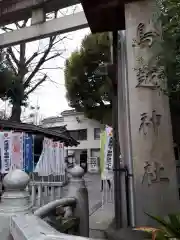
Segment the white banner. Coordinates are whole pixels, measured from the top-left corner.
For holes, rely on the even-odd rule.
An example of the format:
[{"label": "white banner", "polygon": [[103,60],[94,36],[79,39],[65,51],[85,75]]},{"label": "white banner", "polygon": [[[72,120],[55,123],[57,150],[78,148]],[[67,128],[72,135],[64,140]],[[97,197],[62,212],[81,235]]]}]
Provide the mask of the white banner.
[{"label": "white banner", "polygon": [[11,138],[12,149],[11,160],[11,164],[14,169],[14,167],[16,168],[23,169],[24,166],[23,161],[23,133],[18,133],[14,132],[14,134],[13,132],[11,136],[12,140]]},{"label": "white banner", "polygon": [[104,173],[105,179],[111,179],[113,176],[113,129],[111,127],[107,126],[105,130],[105,134],[106,138],[105,136],[106,139],[104,153]]},{"label": "white banner", "polygon": [[64,175],[65,173],[65,161],[64,157],[65,159],[64,154],[64,144],[59,142],[56,142],[55,149],[55,162],[56,166],[55,175]]},{"label": "white banner", "polygon": [[51,173],[49,173],[50,171],[49,166],[50,168],[49,160],[50,162],[49,155],[50,155],[49,152],[49,145],[52,143],[50,142],[51,140],[47,138],[44,138],[43,146],[44,150],[44,154],[42,160],[42,174],[44,174],[40,176],[47,176]]},{"label": "white banner", "polygon": [[47,176],[52,174],[55,175],[63,175],[65,171],[65,167],[64,150],[64,146],[62,143],[58,142],[53,142],[52,140],[45,138],[43,142],[43,150],[39,160],[34,171],[34,172],[38,172],[38,175],[43,176]]},{"label": "white banner", "polygon": [[48,143],[48,147],[47,160],[48,172],[47,170],[48,175],[53,174],[54,174],[55,169],[55,165],[54,160],[55,162],[54,151],[54,143],[53,141],[49,139]]},{"label": "white banner", "polygon": [[11,165],[11,149],[12,143],[11,145],[12,137],[12,132],[3,132],[1,135],[1,173],[8,173],[10,169]]},{"label": "white banner", "polygon": [[38,173],[39,176],[44,176],[45,169],[44,166],[44,161],[45,147],[45,141],[43,141],[43,148],[41,154],[39,158],[39,161],[38,161],[34,170],[34,172]]},{"label": "white banner", "polygon": [[61,168],[61,175],[64,175],[65,173],[65,156],[64,143],[60,143],[61,155],[60,154],[61,158],[60,156]]},{"label": "white banner", "polygon": [[55,168],[54,175],[60,175],[60,155],[59,146],[59,142],[55,142],[54,149],[54,158]]}]

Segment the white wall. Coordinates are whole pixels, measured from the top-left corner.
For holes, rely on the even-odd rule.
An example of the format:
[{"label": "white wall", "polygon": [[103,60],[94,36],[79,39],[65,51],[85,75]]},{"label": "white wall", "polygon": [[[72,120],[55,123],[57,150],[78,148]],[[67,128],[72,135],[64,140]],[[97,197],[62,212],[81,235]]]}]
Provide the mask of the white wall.
[{"label": "white wall", "polygon": [[[74,130],[87,129],[87,140],[82,141],[78,141],[81,143],[76,147],[68,148],[69,149],[99,149],[100,147],[100,140],[94,140],[94,128],[101,128],[101,124],[97,121],[86,118],[85,118],[83,114],[79,113],[74,114],[70,115],[63,115],[64,121],[58,121],[58,117],[57,119],[57,122],[53,123],[49,123],[43,124],[43,127],[55,127],[67,125],[67,130]],[[79,118],[80,122],[77,121],[77,117]]]}]

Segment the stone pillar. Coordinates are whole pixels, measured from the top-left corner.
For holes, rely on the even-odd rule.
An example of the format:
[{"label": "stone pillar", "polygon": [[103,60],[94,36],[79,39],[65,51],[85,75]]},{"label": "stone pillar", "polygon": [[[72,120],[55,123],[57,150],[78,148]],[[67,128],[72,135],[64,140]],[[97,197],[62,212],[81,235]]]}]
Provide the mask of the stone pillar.
[{"label": "stone pillar", "polygon": [[134,181],[134,190],[136,217],[136,225],[147,225],[151,224],[151,220],[143,213],[146,212],[155,215],[163,216],[176,211],[179,205],[178,198],[178,192],[176,178],[176,168],[173,150],[173,145],[171,121],[168,98],[163,92],[165,85],[166,79],[162,77],[163,67],[160,67],[157,62],[157,44],[161,39],[161,28],[158,19],[157,7],[155,1],[147,0],[125,4],[126,45],[127,55],[127,80],[128,90],[127,97],[129,101],[130,127],[131,140]]},{"label": "stone pillar", "polygon": [[46,16],[43,8],[38,8],[40,9],[34,9],[32,12],[31,25],[42,24],[44,21],[45,23],[46,17]]},{"label": "stone pillar", "polygon": [[0,227],[1,239],[4,240],[8,240],[12,239],[10,235],[9,229],[10,219],[13,215],[21,214],[25,214],[31,211],[30,200],[29,192],[25,190],[28,184],[29,180],[29,176],[24,172],[18,169],[14,169],[16,170],[11,170],[4,178],[3,183],[5,187],[5,191],[2,196],[1,198],[0,207]]},{"label": "stone pillar", "polygon": [[84,174],[84,171],[80,166],[76,165],[75,167],[70,170],[70,175],[71,173],[72,177],[69,184],[68,195],[70,197],[74,197],[77,201],[76,207],[75,210],[74,215],[80,218],[80,224],[79,235],[85,237],[89,237],[89,206],[88,193],[87,189],[85,185],[85,182],[83,178]]}]

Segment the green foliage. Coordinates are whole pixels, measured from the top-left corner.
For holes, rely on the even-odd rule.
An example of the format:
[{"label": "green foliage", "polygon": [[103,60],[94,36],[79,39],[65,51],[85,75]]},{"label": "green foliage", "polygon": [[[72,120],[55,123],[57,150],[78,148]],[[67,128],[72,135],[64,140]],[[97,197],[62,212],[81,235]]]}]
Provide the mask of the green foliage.
[{"label": "green foliage", "polygon": [[[0,98],[3,99],[9,99],[11,103],[14,103],[19,102],[21,106],[25,104],[27,99],[23,96],[24,93],[23,86],[22,82],[18,79],[18,77],[13,74],[8,68],[1,68],[0,66],[0,82],[1,80],[0,89]],[[23,102],[22,100],[23,98]]]},{"label": "green foliage", "polygon": [[3,98],[8,98],[10,93],[9,94],[10,88],[13,92],[16,88],[17,90],[17,87],[15,83],[17,82],[17,78],[12,72],[8,66],[8,65],[5,64],[2,59],[0,60],[2,60],[0,64],[0,83],[1,81],[0,88],[0,98],[5,99]]},{"label": "green foliage", "polygon": [[159,228],[155,228],[145,227],[136,228],[135,230],[142,231],[148,233],[150,233],[152,240],[159,240],[176,239],[180,239],[180,214],[169,214],[165,219],[155,216],[150,215],[148,214],[149,217],[157,222],[160,226]]},{"label": "green foliage", "polygon": [[163,38],[162,45],[163,53],[161,56],[161,65],[165,66],[165,72],[168,82],[168,86],[167,91],[170,98],[171,106],[172,111],[180,112],[180,23],[180,4],[178,0],[161,0],[163,1],[158,1],[158,3],[160,7],[161,12],[160,19],[162,23],[162,28]]},{"label": "green foliage", "polygon": [[80,221],[79,218],[72,217],[66,218],[65,218],[61,216],[50,216],[46,221],[54,228],[58,231],[62,233],[70,234],[74,235],[78,235],[79,233],[79,225]]},{"label": "green foliage", "polygon": [[65,83],[67,91],[67,97],[70,106],[74,108],[78,111],[84,112],[87,117],[95,119],[103,123],[111,123],[112,93],[112,88],[111,79],[106,76],[99,76],[95,73],[97,69],[101,63],[108,63],[110,60],[110,42],[108,33],[104,33],[102,34],[91,34],[85,37],[82,42],[80,50],[75,51],[66,62],[65,71]]},{"label": "green foliage", "polygon": [[[111,120],[111,113],[112,89],[111,80],[107,77],[100,77],[95,75],[94,72],[100,63],[105,62],[109,62],[110,56],[110,47],[109,49],[110,42],[108,36],[106,33],[86,36],[82,43],[80,50],[74,52],[66,63],[65,78],[67,93],[67,98],[71,107],[75,108],[78,111],[84,112],[87,116],[101,121],[107,123]],[[180,23],[180,5],[179,0],[156,0],[161,10],[154,13],[154,17],[162,22],[162,34],[163,36],[162,41],[156,43],[153,47],[160,60],[159,64],[164,67],[164,73],[168,80],[167,93],[170,96],[171,110],[180,113]],[[109,103],[108,107],[105,103]],[[164,79],[164,74],[161,78]]]}]

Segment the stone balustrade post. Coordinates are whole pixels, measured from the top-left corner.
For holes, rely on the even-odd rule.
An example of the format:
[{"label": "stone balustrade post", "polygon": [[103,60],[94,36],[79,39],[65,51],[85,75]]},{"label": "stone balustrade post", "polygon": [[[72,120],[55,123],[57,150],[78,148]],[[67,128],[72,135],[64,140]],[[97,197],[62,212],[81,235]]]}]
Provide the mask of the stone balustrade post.
[{"label": "stone balustrade post", "polygon": [[70,179],[68,193],[68,197],[73,197],[75,198],[77,202],[74,214],[77,217],[79,217],[80,221],[79,235],[83,237],[89,237],[89,206],[88,193],[83,176],[84,176],[84,170],[78,165],[77,165],[68,172],[71,174],[72,178]]},{"label": "stone balustrade post", "polygon": [[10,235],[10,231],[9,227],[10,219],[13,216],[21,214],[26,214],[30,212],[31,212],[30,197],[29,192],[25,190],[27,186],[29,181],[29,176],[24,172],[19,169],[14,169],[9,172],[4,178],[3,183],[5,188],[5,192],[3,194],[1,198],[0,207],[0,239],[5,240],[12,240],[12,238]]}]

